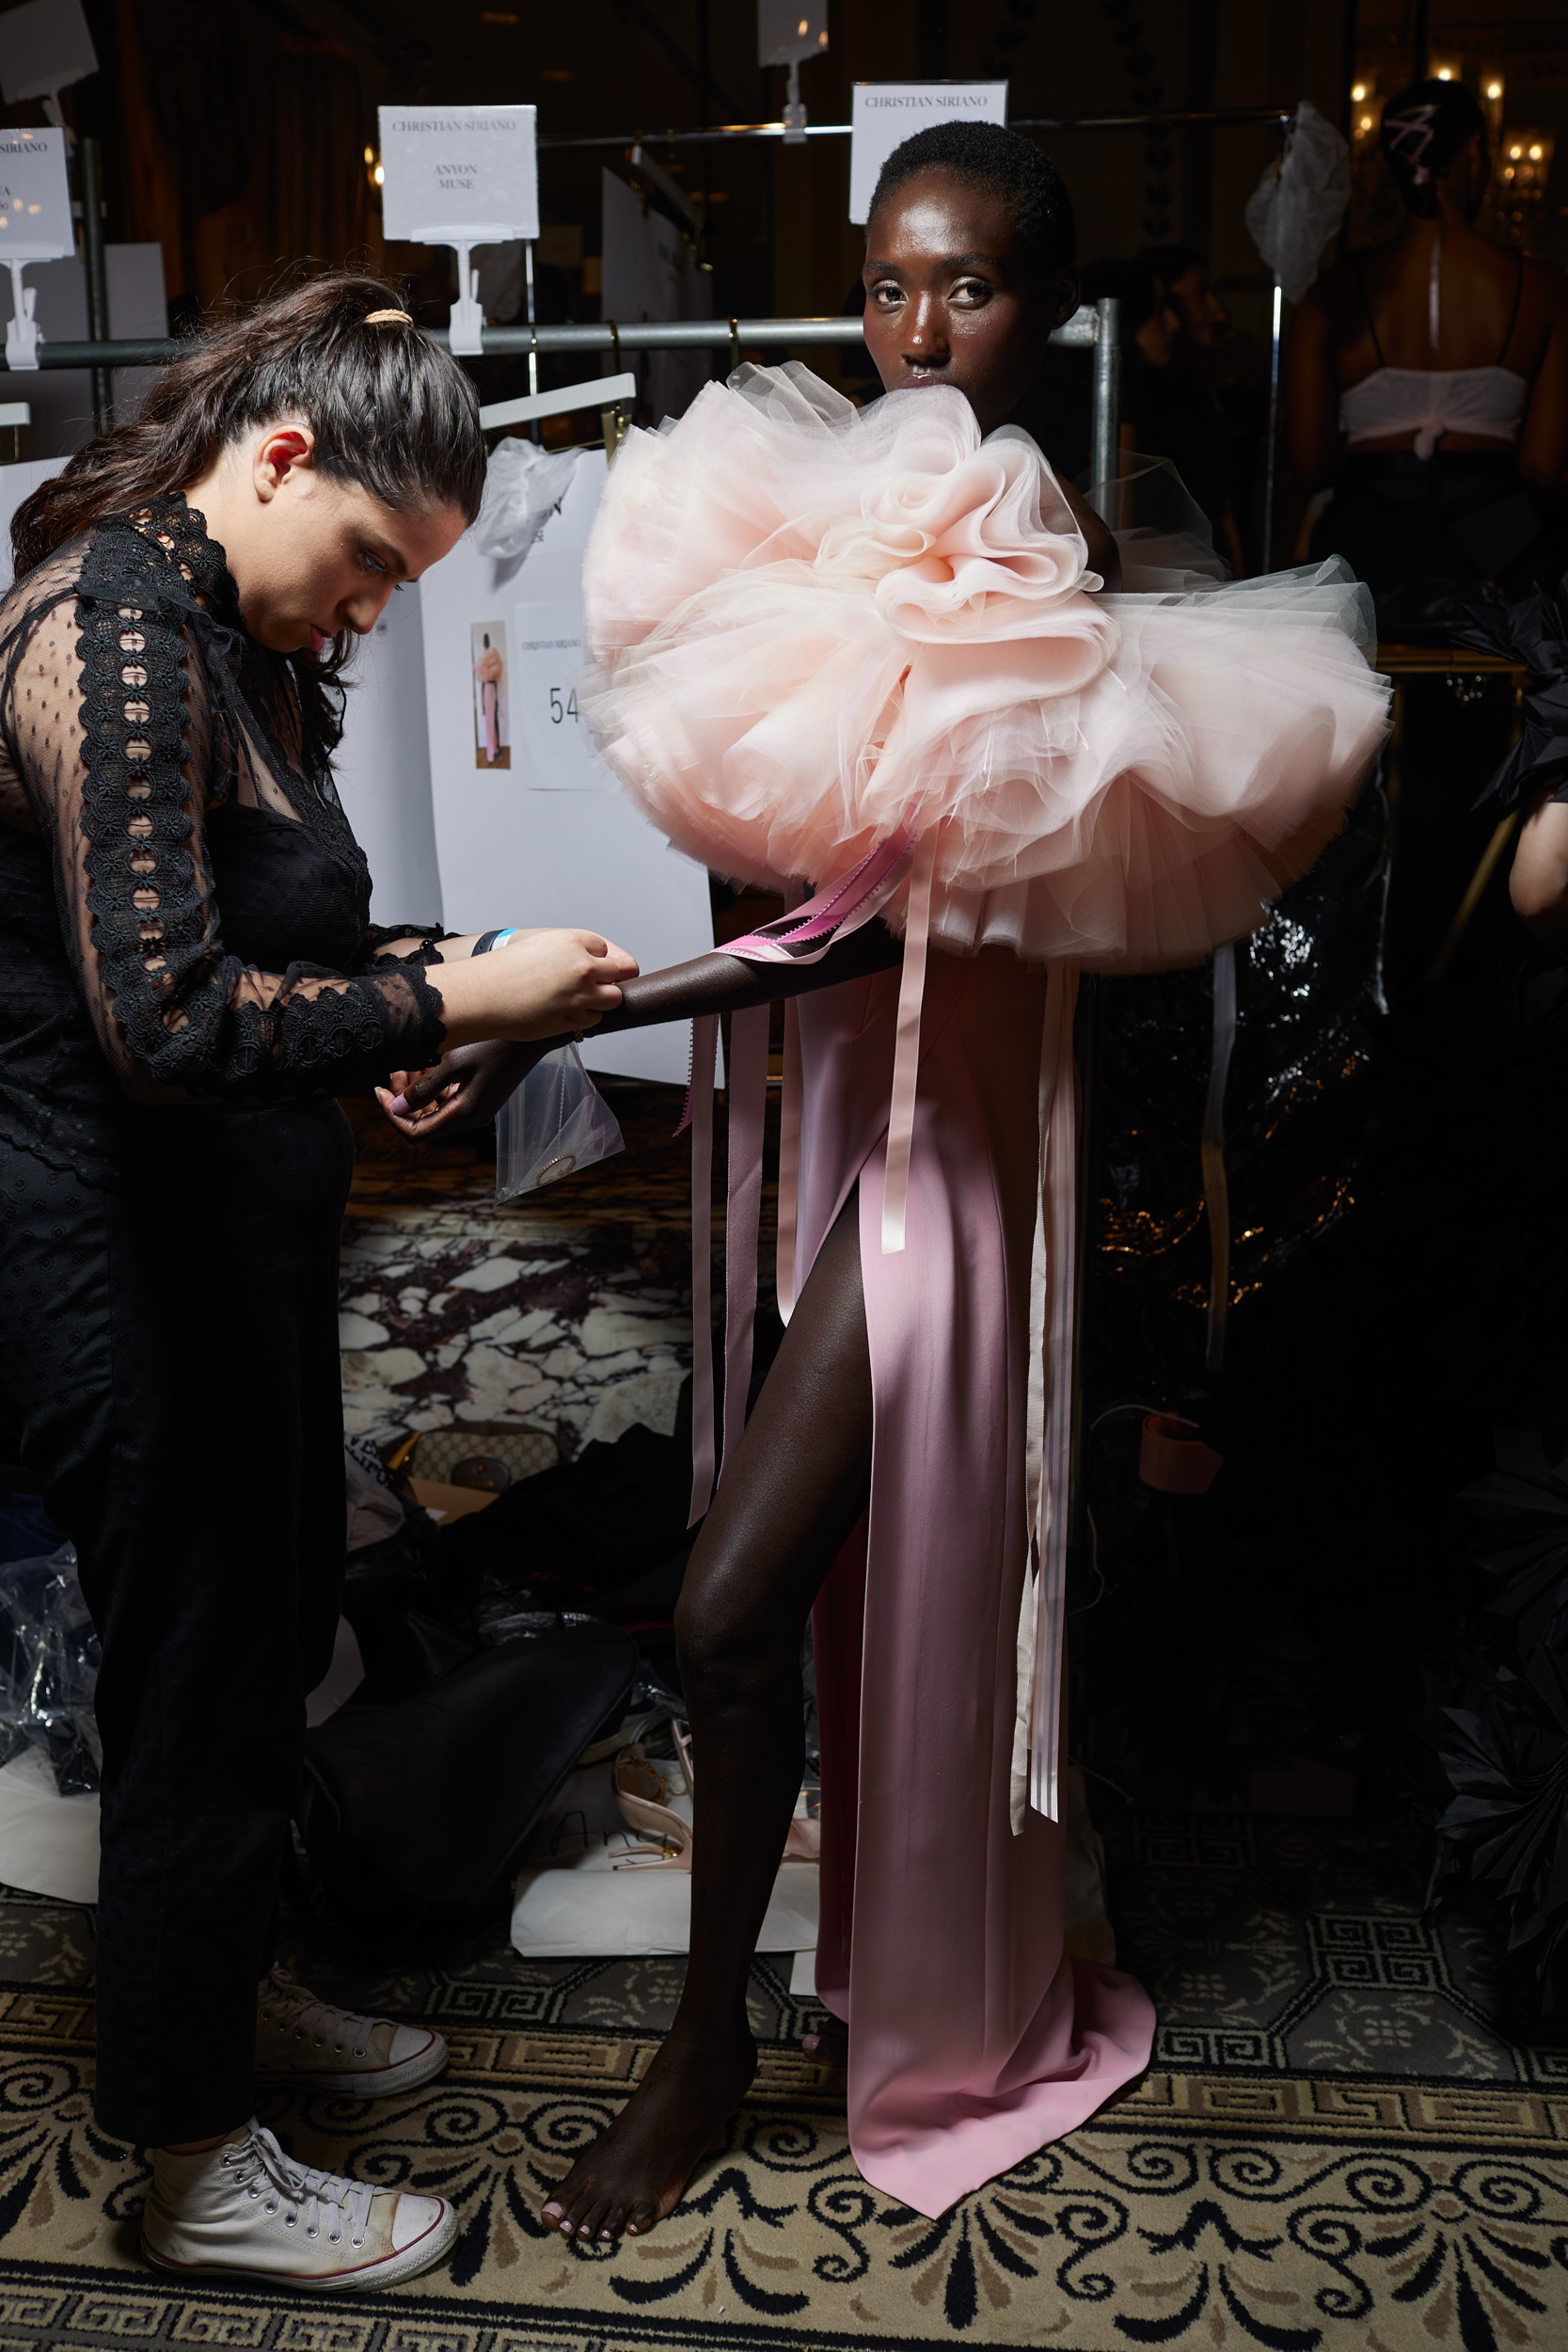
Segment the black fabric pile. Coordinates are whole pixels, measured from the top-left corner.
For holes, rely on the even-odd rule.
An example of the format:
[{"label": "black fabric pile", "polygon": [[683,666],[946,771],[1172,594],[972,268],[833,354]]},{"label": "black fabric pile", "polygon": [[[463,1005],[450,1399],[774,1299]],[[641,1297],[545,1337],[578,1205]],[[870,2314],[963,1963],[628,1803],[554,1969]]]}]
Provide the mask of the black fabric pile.
[{"label": "black fabric pile", "polygon": [[1453,632],[1461,644],[1525,665],[1530,675],[1523,699],[1522,732],[1481,795],[1507,810],[1544,793],[1557,801],[1568,797],[1568,576],[1564,575],[1553,596],[1541,587],[1513,604],[1470,604],[1471,624]]},{"label": "black fabric pile", "polygon": [[1478,1610],[1457,1643],[1448,1686],[1433,1685],[1426,1724],[1439,1812],[1428,1900],[1434,1913],[1475,1901],[1500,1926],[1513,1978],[1513,2004],[1534,2023],[1568,2016],[1568,1430],[1502,1430],[1497,1437],[1497,1468],[1463,1497],[1480,1521],[1472,1550],[1485,1582]]},{"label": "black fabric pile", "polygon": [[[1433,1903],[1472,1902],[1505,1925],[1515,2014],[1568,2013],[1560,1896],[1568,1607],[1568,977],[1515,926],[1459,979],[1378,1009],[1376,866],[1355,867],[1354,831],[1238,956],[1240,1026],[1226,1114],[1236,1252],[1226,1371],[1203,1370],[1209,1253],[1197,1147],[1209,1062],[1212,991],[1207,970],[1113,984],[1102,995],[1096,1240],[1085,1311],[1087,1521],[1073,1553],[1069,1623],[1074,1752],[1117,1781],[1138,1747],[1146,1769],[1232,1792],[1287,1751],[1354,1771],[1363,1805],[1414,1804],[1431,1827]],[[1205,1497],[1152,1495],[1136,1478],[1140,1408],[1189,1414],[1225,1461]],[[1497,1427],[1545,1433],[1510,1441],[1498,1486],[1489,1486]],[[1487,1512],[1484,1562],[1472,1555],[1468,1487]]]}]

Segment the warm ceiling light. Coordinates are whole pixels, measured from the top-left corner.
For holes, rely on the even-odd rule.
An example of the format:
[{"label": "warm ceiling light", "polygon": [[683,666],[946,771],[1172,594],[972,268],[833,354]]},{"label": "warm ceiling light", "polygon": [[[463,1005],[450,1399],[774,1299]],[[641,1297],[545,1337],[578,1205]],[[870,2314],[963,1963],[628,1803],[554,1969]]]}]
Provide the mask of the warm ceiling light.
[{"label": "warm ceiling light", "polygon": [[1453,77],[1452,68],[1444,67],[1437,69],[1436,78],[1444,82],[1451,81]]},{"label": "warm ceiling light", "polygon": [[1503,94],[1503,85],[1498,81],[1493,81],[1487,85],[1486,91],[1487,98],[1492,101],[1500,100]]},{"label": "warm ceiling light", "polygon": [[367,165],[373,165],[374,159],[374,150],[368,145],[364,151],[364,160]]},{"label": "warm ceiling light", "polygon": [[378,163],[374,168],[373,177],[374,183],[378,187],[384,185],[384,167]]},{"label": "warm ceiling light", "polygon": [[1353,103],[1363,103],[1367,96],[1366,84],[1357,82],[1353,87],[1352,93]]},{"label": "warm ceiling light", "polygon": [[798,31],[798,37],[804,38],[808,36],[809,28],[808,20],[802,19],[799,21]]},{"label": "warm ceiling light", "polygon": [[1364,132],[1370,131],[1372,127],[1372,117],[1364,115],[1361,119],[1359,127]]},{"label": "warm ceiling light", "polygon": [[1529,159],[1534,161],[1542,159],[1543,150],[1539,144],[1532,144],[1528,151]]}]

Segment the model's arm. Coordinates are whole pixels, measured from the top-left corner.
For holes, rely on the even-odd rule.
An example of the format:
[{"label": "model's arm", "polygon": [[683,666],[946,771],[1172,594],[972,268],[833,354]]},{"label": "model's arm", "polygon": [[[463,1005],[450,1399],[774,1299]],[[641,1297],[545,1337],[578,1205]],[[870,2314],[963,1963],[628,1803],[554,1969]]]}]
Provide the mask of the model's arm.
[{"label": "model's arm", "polygon": [[[596,1035],[765,1005],[893,967],[902,960],[902,946],[879,920],[873,920],[830,949],[817,962],[757,964],[720,950],[622,983],[620,1005],[594,1025]],[[492,1041],[456,1050],[424,1073],[398,1073],[399,1093],[378,1092],[383,1109],[403,1133],[423,1136],[440,1127],[475,1125],[491,1117],[539,1058],[565,1041],[560,1037],[522,1045]]]},{"label": "model's arm", "polygon": [[1568,804],[1544,797],[1528,815],[1520,833],[1509,882],[1510,899],[1518,915],[1544,944],[1558,954],[1568,952]]},{"label": "model's arm", "polygon": [[1539,285],[1548,316],[1548,336],[1540,369],[1533,383],[1519,444],[1519,467],[1526,479],[1544,486],[1558,482],[1568,465],[1568,278],[1555,265],[1530,261],[1524,266]]}]

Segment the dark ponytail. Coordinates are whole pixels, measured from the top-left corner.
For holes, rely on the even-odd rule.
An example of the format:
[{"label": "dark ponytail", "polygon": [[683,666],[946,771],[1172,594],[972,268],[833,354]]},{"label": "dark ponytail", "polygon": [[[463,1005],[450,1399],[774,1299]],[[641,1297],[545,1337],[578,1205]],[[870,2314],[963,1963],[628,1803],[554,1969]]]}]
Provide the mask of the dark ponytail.
[{"label": "dark ponytail", "polygon": [[1397,183],[1405,209],[1421,218],[1434,218],[1438,208],[1438,183],[1470,139],[1479,133],[1485,150],[1487,143],[1485,116],[1477,98],[1463,82],[1432,77],[1409,87],[1388,102],[1382,118],[1378,145]]},{"label": "dark ponytail", "polygon": [[396,291],[372,278],[332,272],[208,328],[164,372],[136,418],[83,446],[61,473],[40,486],[18,509],[10,533],[18,578],[96,520],[184,487],[204,473],[221,450],[256,427],[291,416],[308,421],[315,437],[314,462],[328,478],[361,485],[395,512],[454,505],[471,523],[480,505],[486,468],[475,389],[459,364],[409,323],[366,324],[372,314],[398,307]]}]

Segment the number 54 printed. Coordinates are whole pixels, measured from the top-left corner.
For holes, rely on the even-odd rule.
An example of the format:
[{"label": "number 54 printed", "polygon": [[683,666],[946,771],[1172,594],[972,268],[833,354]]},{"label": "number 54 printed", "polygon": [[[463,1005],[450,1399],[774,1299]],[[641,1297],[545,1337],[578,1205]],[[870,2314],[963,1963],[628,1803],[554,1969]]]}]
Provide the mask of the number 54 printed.
[{"label": "number 54 printed", "polygon": [[607,790],[613,780],[593,755],[588,731],[579,713],[577,685],[578,674],[587,664],[581,599],[518,605],[514,608],[515,658],[512,711],[513,737],[521,753],[522,782],[536,790]]}]

